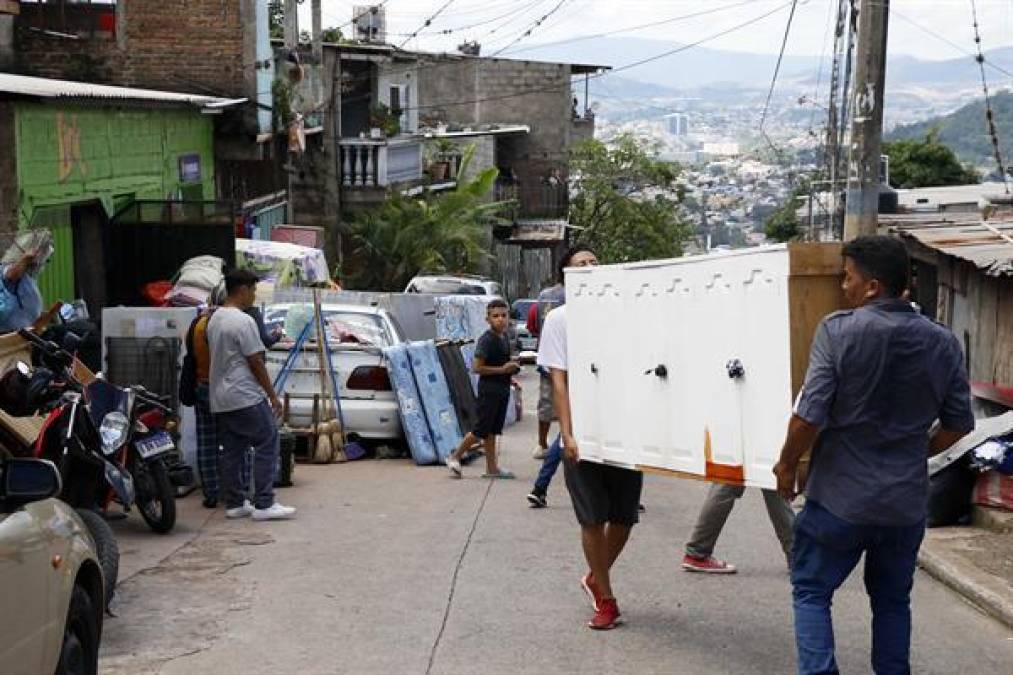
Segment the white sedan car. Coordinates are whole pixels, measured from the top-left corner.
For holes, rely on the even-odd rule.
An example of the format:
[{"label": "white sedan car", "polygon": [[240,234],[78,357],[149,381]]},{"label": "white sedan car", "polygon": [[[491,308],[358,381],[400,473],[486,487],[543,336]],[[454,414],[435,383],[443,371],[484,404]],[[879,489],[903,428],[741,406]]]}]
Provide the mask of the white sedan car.
[{"label": "white sedan car", "polygon": [[[382,355],[382,348],[403,342],[399,327],[386,310],[368,306],[336,304],[324,304],[322,309],[332,361],[340,391],[340,400],[346,432],[366,439],[385,440],[401,438],[402,434],[397,402]],[[290,395],[288,423],[295,427],[305,427],[312,423],[312,395],[321,393],[321,373],[317,348],[316,331],[312,331],[302,351],[298,356],[279,396]],[[272,380],[276,379],[298,336],[285,334],[281,341],[266,353],[267,368]],[[269,305],[264,311],[264,322],[269,331],[278,328],[284,330],[288,314],[296,305],[289,303]],[[306,312],[301,306],[297,311]]]}]

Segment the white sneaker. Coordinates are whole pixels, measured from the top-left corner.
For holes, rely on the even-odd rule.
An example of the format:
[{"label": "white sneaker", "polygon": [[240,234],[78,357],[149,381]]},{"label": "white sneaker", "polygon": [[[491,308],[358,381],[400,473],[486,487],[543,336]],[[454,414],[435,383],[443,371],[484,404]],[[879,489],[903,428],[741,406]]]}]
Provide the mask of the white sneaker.
[{"label": "white sneaker", "polygon": [[248,517],[254,514],[255,508],[249,500],[245,500],[243,506],[226,510],[226,517],[230,519],[238,519]]},{"label": "white sneaker", "polygon": [[534,451],[532,456],[534,460],[538,460],[540,461],[545,459],[548,453],[548,449],[539,447]]},{"label": "white sneaker", "polygon": [[296,515],[297,508],[285,506],[276,502],[266,509],[255,509],[252,515],[252,519],[258,521],[290,519]]},{"label": "white sneaker", "polygon": [[448,458],[445,463],[452,473],[452,476],[456,478],[462,478],[463,475],[462,468],[460,461],[452,458]]}]

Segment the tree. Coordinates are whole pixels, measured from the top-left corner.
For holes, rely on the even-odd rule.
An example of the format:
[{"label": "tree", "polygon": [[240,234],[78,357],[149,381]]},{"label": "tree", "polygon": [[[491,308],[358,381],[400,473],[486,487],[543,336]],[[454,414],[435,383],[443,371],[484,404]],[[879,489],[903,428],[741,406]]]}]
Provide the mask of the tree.
[{"label": "tree", "polygon": [[282,0],[271,0],[268,5],[269,34],[271,39],[284,39],[284,4]]},{"label": "tree", "polygon": [[798,220],[796,211],[797,207],[796,193],[793,193],[790,199],[776,211],[769,216],[764,224],[764,232],[768,240],[779,242],[787,242],[798,238],[801,234],[801,225]]},{"label": "tree", "polygon": [[622,135],[609,145],[593,139],[587,140],[572,148],[570,167],[575,191],[570,204],[570,223],[577,228],[576,243],[588,244],[595,249],[603,262],[618,262],[675,257],[682,255],[682,246],[691,230],[678,214],[678,200],[681,190],[675,183],[679,168],[677,164],[658,159],[649,145],[629,135]]},{"label": "tree", "polygon": [[903,140],[884,143],[882,152],[890,157],[890,184],[896,188],[911,188],[971,184],[981,182],[978,174],[973,170],[962,165],[952,150],[938,141],[938,129],[933,129],[921,140]]},{"label": "tree", "polygon": [[[401,292],[411,278],[421,272],[474,273],[490,256],[484,245],[488,225],[502,222],[497,215],[506,205],[501,202],[486,203],[482,200],[491,192],[498,170],[492,167],[481,172],[472,180],[459,182],[455,190],[438,196],[406,197],[396,190],[379,209],[363,213],[349,224],[352,254],[346,263],[349,280],[354,288]],[[468,166],[474,154],[474,146],[465,150],[459,175],[466,175]]]}]

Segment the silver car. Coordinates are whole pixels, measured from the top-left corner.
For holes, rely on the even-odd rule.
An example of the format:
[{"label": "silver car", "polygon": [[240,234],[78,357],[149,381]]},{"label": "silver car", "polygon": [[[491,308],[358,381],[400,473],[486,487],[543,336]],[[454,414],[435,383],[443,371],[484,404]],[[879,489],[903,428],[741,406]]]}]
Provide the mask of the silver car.
[{"label": "silver car", "polygon": [[459,275],[447,274],[445,275],[418,275],[411,280],[406,287],[405,293],[419,293],[439,295],[484,295],[498,297],[503,297],[503,291],[500,283],[486,277],[467,275]]},{"label": "silver car", "polygon": [[105,604],[102,573],[93,541],[85,525],[71,507],[53,497],[60,492],[60,475],[53,463],[37,459],[7,459],[0,470],[0,593],[6,610],[0,613],[0,671],[6,675],[35,675],[39,673],[96,673]]},{"label": "silver car", "polygon": [[[333,367],[336,371],[345,431],[366,439],[387,440],[400,438],[402,434],[397,402],[382,355],[382,348],[403,342],[398,325],[386,310],[363,305],[323,304],[322,310]],[[321,392],[321,374],[315,330],[298,357],[279,396],[290,394],[288,423],[295,427],[308,427],[312,422],[313,395]],[[268,374],[275,380],[286,360],[297,336],[285,334],[282,340],[266,353]],[[263,319],[268,330],[280,328],[284,331],[286,320],[296,303],[279,303],[266,307]]]}]

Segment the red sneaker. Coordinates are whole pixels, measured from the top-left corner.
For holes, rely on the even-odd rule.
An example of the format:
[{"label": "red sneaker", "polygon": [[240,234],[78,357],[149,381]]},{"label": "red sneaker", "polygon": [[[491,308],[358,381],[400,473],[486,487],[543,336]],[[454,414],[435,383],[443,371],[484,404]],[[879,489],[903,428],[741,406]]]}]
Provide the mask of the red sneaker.
[{"label": "red sneaker", "polygon": [[735,566],[731,564],[711,556],[704,558],[686,554],[683,559],[682,568],[687,571],[714,574],[734,574],[737,570]]},{"label": "red sneaker", "polygon": [[615,628],[619,623],[620,614],[616,600],[613,598],[600,600],[600,608],[596,610],[595,614],[588,625],[591,629],[598,630],[609,630]]},{"label": "red sneaker", "polygon": [[591,602],[592,607],[596,612],[599,611],[602,599],[602,595],[600,590],[594,580],[592,573],[588,572],[581,580],[581,586]]}]

